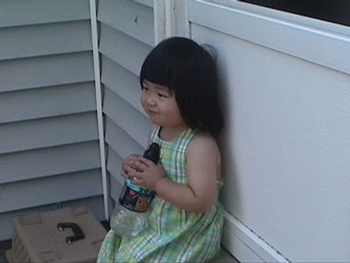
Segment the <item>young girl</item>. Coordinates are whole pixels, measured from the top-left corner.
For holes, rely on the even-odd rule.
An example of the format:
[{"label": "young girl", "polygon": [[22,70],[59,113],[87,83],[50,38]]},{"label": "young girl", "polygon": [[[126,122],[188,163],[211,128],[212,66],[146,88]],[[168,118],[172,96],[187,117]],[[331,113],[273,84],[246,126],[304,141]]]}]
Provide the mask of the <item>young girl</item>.
[{"label": "young girl", "polygon": [[100,250],[97,262],[206,262],[218,256],[220,252],[220,244],[223,226],[222,207],[218,201],[218,197],[221,183],[221,159],[219,150],[215,139],[223,128],[223,119],[218,97],[218,79],[216,65],[210,52],[190,39],[175,37],[163,41],[154,48],[144,61],[140,75],[140,81],[142,90],[141,101],[144,110],[156,126],[150,137],[150,142],[157,142],[161,147],[161,160],[158,166],[151,161],[140,156],[131,155],[123,161],[122,175],[127,179],[133,180],[133,184],[141,186],[156,192],[156,196],[152,201],[148,217],[148,227],[141,231],[139,235],[133,238],[121,238],[112,231],[108,233]]}]

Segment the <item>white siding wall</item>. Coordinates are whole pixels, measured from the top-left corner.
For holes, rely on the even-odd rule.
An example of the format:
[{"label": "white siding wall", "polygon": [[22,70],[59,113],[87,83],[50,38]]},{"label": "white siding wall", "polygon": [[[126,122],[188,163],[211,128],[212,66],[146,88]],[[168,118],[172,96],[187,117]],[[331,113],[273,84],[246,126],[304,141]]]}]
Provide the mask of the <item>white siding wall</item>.
[{"label": "white siding wall", "polygon": [[128,155],[134,153],[142,153],[147,145],[147,139],[151,129],[151,123],[143,111],[139,101],[141,90],[139,82],[139,72],[143,61],[154,45],[154,33],[153,10],[150,1],[110,0],[99,1],[98,11],[98,19],[100,27],[100,45],[99,49],[101,57],[102,81],[104,89],[103,111],[105,116],[105,139],[107,147],[107,170],[110,177],[111,197],[115,200],[117,200],[123,181],[120,175],[122,160]]},{"label": "white siding wall", "polygon": [[[224,193],[222,197],[229,219],[234,217],[241,222],[227,220],[225,241],[239,261],[250,262],[276,261],[269,254],[271,246],[292,262],[349,262],[350,215],[350,157],[350,32],[349,28],[279,12],[274,12],[233,1],[213,1],[192,1],[189,9],[192,37],[199,42],[210,43],[217,49],[225,91],[225,102],[228,115],[227,133],[224,139],[225,181]],[[227,3],[227,7],[209,3],[211,2]]]},{"label": "white siding wall", "polygon": [[101,219],[103,210],[100,165],[97,128],[91,41],[89,3],[85,0],[66,1],[26,0],[0,1],[0,4],[0,152],[0,240],[11,238],[13,227],[13,216],[18,213],[27,212],[32,209],[43,209],[65,205],[67,201],[83,199]]}]

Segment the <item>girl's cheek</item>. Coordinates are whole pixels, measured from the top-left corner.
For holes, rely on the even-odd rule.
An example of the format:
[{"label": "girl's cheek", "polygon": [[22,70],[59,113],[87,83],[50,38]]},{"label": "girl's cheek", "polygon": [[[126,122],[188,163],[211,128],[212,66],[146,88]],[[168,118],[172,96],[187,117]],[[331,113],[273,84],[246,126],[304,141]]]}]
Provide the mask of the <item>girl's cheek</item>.
[{"label": "girl's cheek", "polygon": [[145,100],[144,95],[141,95],[140,101],[143,106],[145,105]]}]

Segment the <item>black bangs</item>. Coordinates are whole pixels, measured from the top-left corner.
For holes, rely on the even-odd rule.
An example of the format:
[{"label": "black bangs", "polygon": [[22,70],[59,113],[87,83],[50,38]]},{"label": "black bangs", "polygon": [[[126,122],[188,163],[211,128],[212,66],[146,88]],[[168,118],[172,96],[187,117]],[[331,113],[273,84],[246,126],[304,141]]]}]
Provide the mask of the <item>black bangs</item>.
[{"label": "black bangs", "polygon": [[146,80],[159,85],[168,86],[169,84],[168,82],[171,77],[171,71],[169,68],[169,66],[162,58],[154,56],[148,56],[144,62],[141,69],[140,75],[140,79],[141,89],[143,85],[143,81]]},{"label": "black bangs", "polygon": [[171,83],[170,83],[173,78],[173,71],[171,63],[172,60],[165,50],[159,49],[154,49],[146,58],[142,66],[140,74],[140,79],[141,89],[144,80],[146,80],[159,85],[165,86],[171,89]]},{"label": "black bangs", "polygon": [[140,83],[142,89],[142,84],[145,79],[153,83],[161,85],[168,87],[170,91],[175,91],[177,87],[176,88],[176,83],[178,79],[182,74],[184,68],[191,60],[192,53],[198,48],[196,43],[185,38],[177,37],[173,37],[163,41],[156,46],[149,54],[146,58],[142,66],[140,74]]}]

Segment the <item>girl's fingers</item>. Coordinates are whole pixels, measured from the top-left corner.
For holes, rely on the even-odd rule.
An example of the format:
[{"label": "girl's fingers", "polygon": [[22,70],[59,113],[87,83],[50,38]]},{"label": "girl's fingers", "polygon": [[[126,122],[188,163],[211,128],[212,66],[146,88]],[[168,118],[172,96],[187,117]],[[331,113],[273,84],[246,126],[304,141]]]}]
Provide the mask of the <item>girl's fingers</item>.
[{"label": "girl's fingers", "polygon": [[131,180],[138,179],[139,175],[138,176],[135,174],[140,174],[137,169],[135,170],[134,168],[128,167],[126,169],[122,169],[121,174],[125,179]]},{"label": "girl's fingers", "polygon": [[146,158],[142,157],[141,156],[138,160],[138,162],[139,162],[147,166],[151,166],[153,163],[154,165],[153,161],[150,160]]},{"label": "girl's fingers", "polygon": [[142,158],[138,159],[140,160],[135,161],[134,165],[136,169],[136,170],[141,171],[142,171],[149,167],[153,164],[153,162],[147,159],[142,157]]},{"label": "girl's fingers", "polygon": [[122,170],[121,174],[124,178],[128,179],[129,176],[128,175],[124,170]]},{"label": "girl's fingers", "polygon": [[135,185],[142,185],[143,184],[143,180],[139,179],[135,180],[132,180],[132,183]]},{"label": "girl's fingers", "polygon": [[134,170],[128,173],[128,175],[129,179],[132,180],[137,181],[142,179],[142,172],[138,172],[135,170]]},{"label": "girl's fingers", "polygon": [[141,163],[143,162],[137,161],[134,163],[134,166],[135,170],[139,171],[143,171],[146,167],[145,164]]}]

